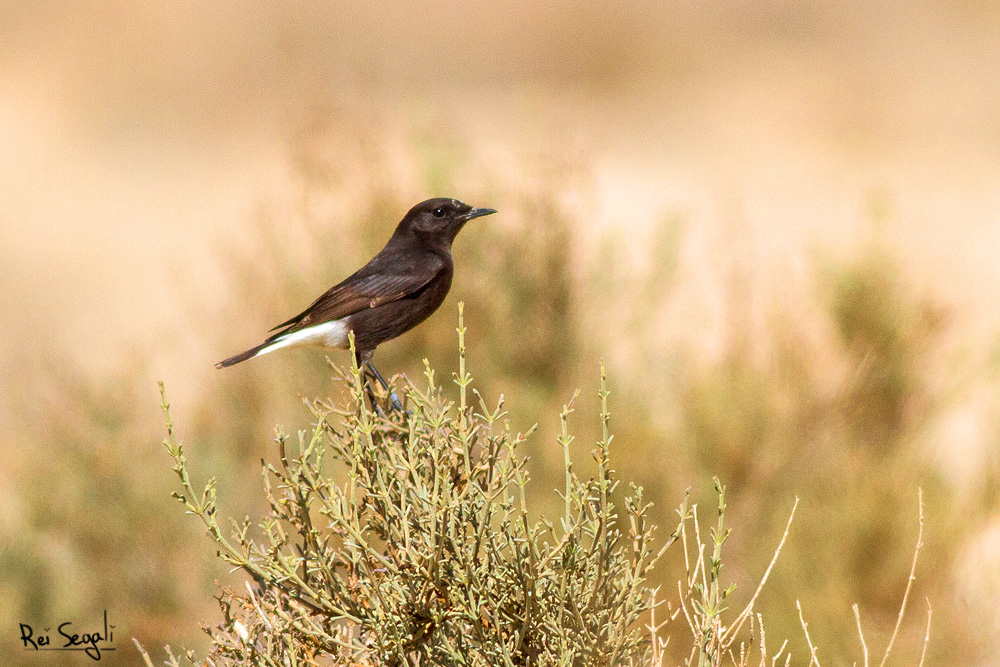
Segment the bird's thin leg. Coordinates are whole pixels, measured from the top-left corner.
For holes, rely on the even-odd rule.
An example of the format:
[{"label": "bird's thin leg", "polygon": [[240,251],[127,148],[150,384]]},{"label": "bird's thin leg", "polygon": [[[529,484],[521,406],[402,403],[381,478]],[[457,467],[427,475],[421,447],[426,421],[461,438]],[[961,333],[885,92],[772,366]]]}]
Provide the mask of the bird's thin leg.
[{"label": "bird's thin leg", "polygon": [[378,402],[370,383],[371,374],[368,370],[372,353],[371,351],[355,351],[355,363],[362,369],[364,389],[371,406],[372,411],[384,418],[385,414]]},{"label": "bird's thin leg", "polygon": [[388,384],[376,368],[370,358],[363,361],[366,368],[373,374],[384,390],[389,393],[391,403],[393,408],[401,412],[403,411],[403,407],[398,397],[395,392],[391,390]]},{"label": "bird's thin leg", "polygon": [[379,416],[384,418],[385,414],[378,402],[369,380],[368,374],[366,372],[364,380],[364,387],[372,410]]}]

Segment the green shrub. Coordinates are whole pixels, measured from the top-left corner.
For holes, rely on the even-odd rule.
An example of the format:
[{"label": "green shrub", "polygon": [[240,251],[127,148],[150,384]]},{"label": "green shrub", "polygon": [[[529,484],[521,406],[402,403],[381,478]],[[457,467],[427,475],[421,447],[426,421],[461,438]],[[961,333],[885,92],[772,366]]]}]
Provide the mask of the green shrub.
[{"label": "green shrub", "polygon": [[567,422],[572,406],[563,409],[561,443],[566,461],[562,516],[556,521],[532,517],[526,500],[527,464],[519,450],[528,435],[511,430],[501,398],[492,409],[478,396],[478,408],[471,405],[462,347],[458,405],[443,396],[428,365],[425,388],[406,383],[407,414],[380,415],[366,407],[361,372],[356,365],[340,375],[353,389],[347,409],[320,402],[311,405],[316,421],[313,431],[294,439],[278,434],[279,465],[264,465],[264,479],[271,511],[256,533],[247,519],[227,538],[217,520],[214,480],[199,495],[191,485],[182,448],[169,436],[167,443],[185,492],[176,496],[204,521],[224,560],[247,572],[260,586],[241,595],[228,590],[221,599],[227,623],[211,632],[215,661],[224,664],[308,664],[324,655],[335,664],[566,665],[614,665],[640,659],[646,648],[640,620],[652,603],[646,577],[658,557],[679,533],[656,549],[641,488],[634,487],[619,505],[611,498],[619,484],[610,463],[606,386],[602,377],[602,422],[605,436],[592,452],[599,468],[596,479],[582,480],[573,471]]},{"label": "green shrub", "polygon": [[[365,403],[362,370],[334,368],[348,389],[346,407],[319,401],[308,403],[315,420],[312,432],[276,436],[278,465],[263,463],[263,481],[270,512],[258,525],[235,521],[228,536],[218,522],[214,478],[199,493],[191,482],[183,447],[176,440],[164,391],[163,405],[168,431],[166,443],[183,490],[173,496],[203,521],[223,560],[250,576],[245,593],[226,588],[219,597],[224,622],[207,628],[213,648],[204,665],[482,665],[663,666],[671,623],[683,617],[693,641],[685,665],[741,667],[791,658],[785,641],[774,654],[767,648],[762,617],[754,607],[789,533],[795,506],[777,550],[748,604],[737,614],[728,611],[727,601],[736,586],[722,583],[722,551],[730,532],[725,526],[725,489],[716,478],[717,520],[703,540],[696,504],[681,503],[676,530],[659,540],[641,487],[633,485],[625,495],[611,463],[609,393],[602,365],[599,397],[602,436],[592,451],[597,476],[584,480],[575,473],[568,422],[573,400],[561,410],[559,443],[564,457],[564,488],[557,490],[563,510],[556,522],[536,515],[527,500],[528,470],[521,448],[530,434],[512,430],[501,396],[492,409],[474,389],[475,405],[471,402],[460,304],[457,401],[447,399],[425,359],[425,384],[404,383],[406,413],[373,410]],[[650,571],[667,549],[680,542],[684,566],[675,602],[664,601],[649,584]],[[816,649],[802,620],[811,663],[818,662]]]}]

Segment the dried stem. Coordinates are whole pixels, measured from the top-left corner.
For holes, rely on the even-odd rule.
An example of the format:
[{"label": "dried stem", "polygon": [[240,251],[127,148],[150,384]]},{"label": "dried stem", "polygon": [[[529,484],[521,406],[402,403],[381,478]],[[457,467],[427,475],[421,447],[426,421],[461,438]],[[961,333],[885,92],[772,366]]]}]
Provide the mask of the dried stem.
[{"label": "dried stem", "polygon": [[924,524],[922,489],[918,487],[918,535],[911,566],[911,568],[901,605],[898,614],[896,623],[883,657],[879,667],[884,667],[888,659],[904,617],[908,599],[915,578],[915,574],[919,553],[923,543],[922,539]]}]

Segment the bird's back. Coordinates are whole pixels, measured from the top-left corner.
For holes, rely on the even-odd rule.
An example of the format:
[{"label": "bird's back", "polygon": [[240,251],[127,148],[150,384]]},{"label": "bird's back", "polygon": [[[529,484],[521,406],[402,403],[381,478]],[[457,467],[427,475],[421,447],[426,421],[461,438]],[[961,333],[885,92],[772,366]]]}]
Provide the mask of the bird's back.
[{"label": "bird's back", "polygon": [[322,322],[341,319],[362,311],[377,310],[394,301],[405,300],[423,290],[427,283],[446,273],[449,287],[453,270],[451,254],[422,243],[417,239],[395,234],[380,252],[359,270],[328,290],[297,316],[275,327],[278,331],[272,339]]}]

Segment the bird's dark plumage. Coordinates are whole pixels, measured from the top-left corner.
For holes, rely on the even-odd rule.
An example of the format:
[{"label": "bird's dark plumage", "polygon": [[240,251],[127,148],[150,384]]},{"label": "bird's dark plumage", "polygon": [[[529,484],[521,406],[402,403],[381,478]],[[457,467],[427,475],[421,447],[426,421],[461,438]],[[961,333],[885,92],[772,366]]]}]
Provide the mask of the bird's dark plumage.
[{"label": "bird's dark plumage", "polygon": [[305,311],[276,327],[273,334],[260,345],[218,363],[217,368],[227,367],[283,347],[316,346],[338,348],[348,348],[348,331],[354,331],[357,358],[383,382],[370,362],[376,346],[402,334],[428,318],[442,303],[450,288],[454,270],[451,251],[453,239],[468,220],[496,212],[492,209],[474,208],[456,199],[429,199],[413,207],[406,215],[382,250],[362,268],[315,300]]}]

